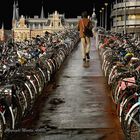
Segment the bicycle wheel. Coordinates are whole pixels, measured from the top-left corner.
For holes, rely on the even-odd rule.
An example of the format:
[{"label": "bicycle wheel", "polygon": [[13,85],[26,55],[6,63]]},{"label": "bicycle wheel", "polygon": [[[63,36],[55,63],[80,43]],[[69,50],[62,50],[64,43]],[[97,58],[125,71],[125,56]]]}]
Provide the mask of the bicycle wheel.
[{"label": "bicycle wheel", "polygon": [[138,107],[133,111],[133,115],[132,113],[130,117],[132,118],[130,124],[129,123],[127,120],[127,124],[128,122],[126,129],[126,136],[128,140],[139,140],[140,138],[140,118],[139,114],[140,116],[139,107]]},{"label": "bicycle wheel", "polygon": [[22,108],[19,100],[18,97],[14,96],[12,98],[12,108],[15,119],[15,128],[19,128],[21,124],[22,116]]},{"label": "bicycle wheel", "polygon": [[121,120],[121,125],[125,133],[126,126],[127,128],[127,123],[125,119],[126,115],[130,109],[136,102],[136,96],[134,95],[132,95],[128,97],[127,100],[122,109],[121,119],[122,121]]},{"label": "bicycle wheel", "polygon": [[4,140],[5,138],[5,125],[3,121],[1,113],[0,114],[0,140]]}]

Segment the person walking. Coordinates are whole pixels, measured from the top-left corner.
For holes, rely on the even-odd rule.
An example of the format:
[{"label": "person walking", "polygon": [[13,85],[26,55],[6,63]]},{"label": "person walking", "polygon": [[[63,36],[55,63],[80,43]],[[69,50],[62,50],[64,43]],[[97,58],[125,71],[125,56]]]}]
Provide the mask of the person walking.
[{"label": "person walking", "polygon": [[93,26],[91,21],[88,17],[87,11],[83,11],[85,12],[82,12],[81,18],[78,23],[78,29],[81,40],[81,44],[82,48],[81,47],[82,54],[83,62],[89,61],[90,57],[89,52],[90,54],[90,50],[91,42],[90,37],[85,35],[84,30],[85,27],[87,27],[91,29],[92,31]]}]

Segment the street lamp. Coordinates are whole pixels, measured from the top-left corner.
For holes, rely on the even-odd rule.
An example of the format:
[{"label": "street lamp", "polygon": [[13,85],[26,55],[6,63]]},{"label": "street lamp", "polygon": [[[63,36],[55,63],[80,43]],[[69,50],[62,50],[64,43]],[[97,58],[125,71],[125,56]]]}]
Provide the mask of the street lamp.
[{"label": "street lamp", "polygon": [[126,0],[124,0],[124,33],[126,36]]},{"label": "street lamp", "polygon": [[102,26],[104,29],[104,8],[102,8]]},{"label": "street lamp", "polygon": [[102,10],[100,10],[100,27],[102,27]]},{"label": "street lamp", "polygon": [[108,3],[105,3],[105,9],[106,7],[105,12],[105,28],[107,31],[107,9]]}]

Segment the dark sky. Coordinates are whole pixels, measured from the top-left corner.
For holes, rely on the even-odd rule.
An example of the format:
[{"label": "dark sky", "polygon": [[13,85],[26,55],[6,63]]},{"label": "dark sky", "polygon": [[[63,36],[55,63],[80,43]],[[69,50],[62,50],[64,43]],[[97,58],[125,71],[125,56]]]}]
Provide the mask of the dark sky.
[{"label": "dark sky", "polygon": [[[100,8],[104,5],[105,1],[109,3],[108,10],[108,16],[110,13],[110,4],[111,0],[73,0],[43,0],[44,10],[46,18],[49,12],[50,13],[54,12],[54,10],[56,10],[60,13],[65,13],[65,16],[66,18],[71,17],[76,17],[79,15],[81,15],[81,12],[86,10],[89,14],[90,16],[92,13],[94,3],[95,5],[97,17],[99,20],[99,12]],[[32,17],[35,15],[39,15],[40,17],[41,8],[42,4],[42,0],[18,0],[19,6],[19,11],[20,15],[24,15]],[[13,11],[13,4],[14,0],[0,0],[3,1],[1,5],[0,6],[0,26],[3,21],[4,25],[5,29],[11,29],[11,23]]]}]

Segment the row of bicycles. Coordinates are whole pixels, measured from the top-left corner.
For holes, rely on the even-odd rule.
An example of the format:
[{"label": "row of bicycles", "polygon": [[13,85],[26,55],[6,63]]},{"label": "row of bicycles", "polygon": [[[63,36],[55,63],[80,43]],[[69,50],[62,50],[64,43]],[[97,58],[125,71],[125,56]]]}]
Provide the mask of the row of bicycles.
[{"label": "row of bicycles", "polygon": [[102,28],[98,28],[97,30],[99,37],[98,49],[101,60],[101,65],[104,75],[111,90],[111,97],[116,106],[116,109],[117,115],[119,119],[124,133],[127,140],[139,140],[140,138],[140,41],[132,36],[130,35],[122,35],[122,34],[109,31],[106,31]]},{"label": "row of bicycles", "polygon": [[46,34],[44,37],[38,36],[30,40],[26,40],[22,42],[13,42],[9,40],[0,46],[0,140],[6,139],[8,135],[5,130],[14,130],[20,128],[22,121],[31,113],[36,100],[37,100],[42,93],[43,89],[50,81],[53,77],[55,73],[59,70],[62,64],[65,59],[71,52],[75,47],[79,40],[79,35],[76,29],[69,29],[59,32],[50,34]]}]

